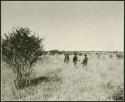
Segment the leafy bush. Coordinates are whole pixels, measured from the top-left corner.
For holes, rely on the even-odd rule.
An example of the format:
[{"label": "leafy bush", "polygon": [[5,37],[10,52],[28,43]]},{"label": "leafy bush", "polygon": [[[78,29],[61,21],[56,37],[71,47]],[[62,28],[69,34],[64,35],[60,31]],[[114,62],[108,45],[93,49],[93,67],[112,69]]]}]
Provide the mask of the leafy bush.
[{"label": "leafy bush", "polygon": [[51,55],[60,54],[60,51],[55,49],[56,50],[50,50],[50,53]]},{"label": "leafy bush", "polygon": [[31,32],[29,29],[30,28],[17,27],[19,28],[16,28],[11,32],[7,34],[5,34],[5,38],[2,38],[2,60],[4,61],[12,67],[13,71],[15,74],[15,82],[16,88],[20,88],[24,86],[25,84],[28,85],[29,85],[30,81],[30,75],[32,71],[32,67],[31,69],[32,64],[36,62],[39,56],[41,56],[43,53],[43,44],[41,42],[44,40],[37,37],[33,34]]},{"label": "leafy bush", "polygon": [[125,56],[121,53],[116,53],[116,57],[119,59],[124,57]]},{"label": "leafy bush", "polygon": [[112,96],[113,99],[116,100],[123,100],[124,98],[124,89],[120,87],[117,87],[117,88],[116,92],[115,90]]}]

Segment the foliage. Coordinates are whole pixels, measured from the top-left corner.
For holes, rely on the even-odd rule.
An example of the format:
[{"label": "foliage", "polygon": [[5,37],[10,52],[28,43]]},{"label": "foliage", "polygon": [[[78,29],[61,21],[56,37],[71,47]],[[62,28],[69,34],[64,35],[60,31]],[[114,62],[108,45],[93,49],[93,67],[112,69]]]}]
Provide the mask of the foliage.
[{"label": "foliage", "polygon": [[121,53],[116,53],[116,57],[119,59],[124,57],[125,56]]},{"label": "foliage", "polygon": [[62,52],[58,50],[54,49],[55,50],[50,50],[50,54],[53,55],[58,54],[62,54]]},{"label": "foliage", "polygon": [[124,93],[124,91],[123,93],[124,89],[120,87],[118,87],[116,91],[113,93],[112,98],[115,100],[123,100],[124,99],[124,95],[123,97]]},{"label": "foliage", "polygon": [[5,34],[5,38],[2,38],[2,59],[13,68],[13,72],[15,73],[16,87],[20,88],[19,87],[24,85],[24,83],[29,82],[30,76],[29,76],[32,70],[31,69],[32,64],[36,62],[39,56],[41,56],[43,53],[43,44],[40,43],[44,40],[37,37],[33,34],[31,32],[29,28],[17,27],[19,28],[16,28],[11,32],[7,34]]}]

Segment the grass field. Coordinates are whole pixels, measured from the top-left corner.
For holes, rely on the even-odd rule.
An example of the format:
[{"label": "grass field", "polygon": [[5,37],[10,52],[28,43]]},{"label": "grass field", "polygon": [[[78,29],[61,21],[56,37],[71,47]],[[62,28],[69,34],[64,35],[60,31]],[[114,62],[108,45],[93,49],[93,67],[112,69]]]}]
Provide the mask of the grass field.
[{"label": "grass field", "polygon": [[55,56],[49,55],[45,55],[38,60],[33,66],[33,73],[31,77],[32,79],[36,79],[34,81],[35,84],[31,85],[32,86],[24,89],[17,90],[13,88],[13,74],[11,69],[6,63],[2,62],[1,69],[1,95],[2,101],[13,100],[30,100],[34,101],[36,100],[47,101],[49,100],[54,101],[52,100],[59,101],[74,101],[89,101],[93,100],[98,101],[106,100],[104,101],[111,100],[121,100],[123,99],[124,79],[124,65],[123,61],[124,59],[123,57],[119,58],[115,56],[115,54],[114,53],[113,57],[109,57],[109,53],[104,53],[106,54],[100,54],[102,55],[98,58],[96,54],[89,54],[88,57],[88,63],[87,67],[83,67],[81,63],[84,57],[83,55],[78,57],[80,61],[79,61],[75,67],[72,62],[73,55],[70,55],[70,60],[69,64],[64,64],[63,59],[64,61],[64,55],[53,55]]}]

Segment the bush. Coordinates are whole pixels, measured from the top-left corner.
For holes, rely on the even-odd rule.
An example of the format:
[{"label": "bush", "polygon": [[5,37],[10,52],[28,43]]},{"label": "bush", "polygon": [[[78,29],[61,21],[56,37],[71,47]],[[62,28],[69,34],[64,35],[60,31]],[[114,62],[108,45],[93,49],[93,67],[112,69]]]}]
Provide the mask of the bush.
[{"label": "bush", "polygon": [[37,37],[33,34],[31,34],[31,30],[30,32],[29,28],[18,27],[18,28],[13,29],[11,33],[5,34],[5,38],[2,38],[2,60],[4,61],[12,67],[13,71],[15,74],[15,78],[14,80],[16,88],[21,88],[25,85],[29,85],[30,81],[30,75],[32,71],[32,67],[31,69],[32,64],[36,62],[39,56],[41,56],[43,53],[43,44],[41,43],[43,40],[44,39],[39,39],[39,37]]},{"label": "bush", "polygon": [[50,53],[51,55],[60,54],[60,51],[58,50],[50,50]]},{"label": "bush", "polygon": [[120,87],[117,87],[117,88],[116,92],[115,90],[112,96],[113,100],[120,100],[120,101],[124,100],[124,89]]},{"label": "bush", "polygon": [[116,57],[119,59],[123,58],[125,56],[121,53],[116,53]]}]

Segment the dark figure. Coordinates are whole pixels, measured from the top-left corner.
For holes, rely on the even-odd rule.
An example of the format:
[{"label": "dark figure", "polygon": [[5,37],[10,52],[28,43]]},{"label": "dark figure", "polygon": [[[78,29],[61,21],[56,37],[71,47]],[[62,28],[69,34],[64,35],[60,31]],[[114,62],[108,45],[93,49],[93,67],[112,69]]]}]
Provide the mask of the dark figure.
[{"label": "dark figure", "polygon": [[77,60],[78,61],[79,61],[76,53],[73,58],[73,62],[76,67]]},{"label": "dark figure", "polygon": [[87,66],[88,58],[86,54],[84,55],[85,57],[83,60],[82,64]]},{"label": "dark figure", "polygon": [[66,59],[66,63],[69,63],[69,55],[67,53]]},{"label": "dark figure", "polygon": [[64,63],[69,63],[69,55],[67,54],[65,54]]},{"label": "dark figure", "polygon": [[66,61],[66,55],[65,53],[64,64]]}]

